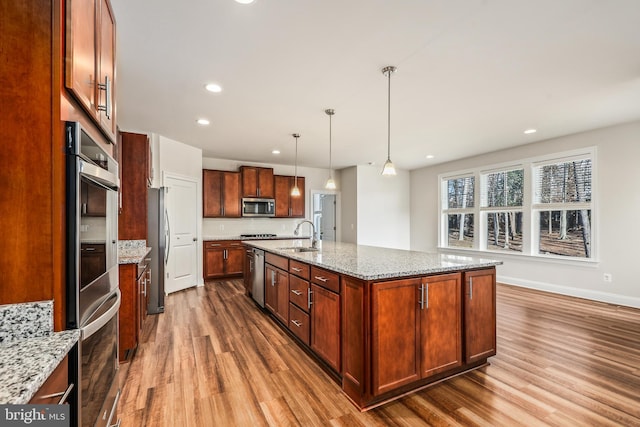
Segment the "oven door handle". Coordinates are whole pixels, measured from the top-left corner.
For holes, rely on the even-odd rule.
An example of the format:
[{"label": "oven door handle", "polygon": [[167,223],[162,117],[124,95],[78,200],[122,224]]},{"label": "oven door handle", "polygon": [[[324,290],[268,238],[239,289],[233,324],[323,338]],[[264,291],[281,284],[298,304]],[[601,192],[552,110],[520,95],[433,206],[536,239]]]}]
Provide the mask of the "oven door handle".
[{"label": "oven door handle", "polygon": [[[80,329],[81,333],[81,339],[84,340],[91,336],[109,322],[118,311],[121,303],[121,294],[119,289],[116,289],[116,292],[103,303],[111,305],[103,311],[101,306],[99,309],[102,313],[100,316],[94,319],[91,317],[89,323]],[[117,299],[113,300],[113,295],[115,295]]]},{"label": "oven door handle", "polygon": [[96,165],[79,158],[79,169],[80,175],[109,190],[117,191],[119,187],[119,178],[114,174]]}]

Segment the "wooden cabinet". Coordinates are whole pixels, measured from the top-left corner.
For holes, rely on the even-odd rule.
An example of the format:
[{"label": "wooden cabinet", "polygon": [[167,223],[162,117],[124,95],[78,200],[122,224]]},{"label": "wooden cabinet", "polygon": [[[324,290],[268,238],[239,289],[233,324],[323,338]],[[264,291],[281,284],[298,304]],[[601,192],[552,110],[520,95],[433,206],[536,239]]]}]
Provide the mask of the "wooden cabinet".
[{"label": "wooden cabinet", "polygon": [[115,97],[115,21],[109,0],[69,0],[67,4],[66,63],[65,74],[65,84],[89,115],[100,127],[105,134],[112,142],[116,142]]},{"label": "wooden cabinet", "polygon": [[311,329],[310,345],[312,350],[329,364],[336,372],[340,372],[341,366],[341,349],[340,297],[338,293],[329,290],[315,283],[311,283],[311,309],[310,313]]},{"label": "wooden cabinet", "polygon": [[118,149],[121,154],[121,161],[120,165],[121,181],[120,191],[121,195],[121,209],[118,221],[118,239],[123,240],[147,240],[147,225],[148,219],[147,215],[148,179],[148,169],[146,165],[150,162],[149,155],[149,137],[145,134],[122,132],[121,141]]},{"label": "wooden cabinet", "polygon": [[274,176],[272,168],[266,168],[246,166],[241,166],[240,171],[242,178],[242,197],[274,198]]},{"label": "wooden cabinet", "polygon": [[289,277],[287,272],[270,264],[265,264],[265,307],[275,315],[275,317],[285,325],[289,324]]},{"label": "wooden cabinet", "polygon": [[95,186],[91,185],[84,181],[81,181],[81,215],[87,217],[106,217],[106,192]]},{"label": "wooden cabinet", "polygon": [[34,404],[49,405],[62,404],[66,403],[74,384],[69,382],[69,358],[67,354],[34,395],[29,402],[29,404]]},{"label": "wooden cabinet", "polygon": [[472,271],[464,273],[465,281],[464,305],[465,345],[465,363],[471,363],[485,359],[496,354],[496,294],[495,269],[486,269],[484,270]]},{"label": "wooden cabinet", "polygon": [[300,191],[300,196],[291,196],[291,190],[293,189],[295,181],[295,177],[289,176],[277,175],[274,177],[275,189],[275,217],[286,217],[303,218],[305,215],[305,178],[298,176],[297,179],[297,184]]},{"label": "wooden cabinet", "polygon": [[294,304],[290,302],[289,311],[289,321],[288,326],[289,330],[301,340],[304,344],[309,345],[310,341],[310,318],[309,314],[304,311]]},{"label": "wooden cabinet", "polygon": [[203,216],[208,218],[217,217],[241,217],[240,172],[234,172],[211,170],[203,170]]},{"label": "wooden cabinet", "polygon": [[461,365],[461,274],[455,273],[446,275],[375,283],[372,287],[372,380],[373,394],[378,395],[427,377]]},{"label": "wooden cabinet", "polygon": [[80,250],[80,282],[81,288],[90,283],[99,276],[106,271],[106,260],[105,243],[82,243]]},{"label": "wooden cabinet", "polygon": [[243,280],[245,288],[245,294],[249,296],[252,295],[253,283],[253,273],[255,266],[255,258],[252,249],[245,247],[245,254],[244,267]]},{"label": "wooden cabinet", "polygon": [[242,275],[245,255],[245,250],[240,241],[232,240],[234,241],[204,241],[204,279],[214,279],[229,276]]},{"label": "wooden cabinet", "polygon": [[129,354],[136,349],[138,343],[141,336],[145,317],[147,312],[146,308],[147,294],[147,271],[149,267],[145,260],[140,264],[123,264],[119,265],[119,285],[121,293],[121,304],[119,312],[119,358],[120,362],[125,362]]}]

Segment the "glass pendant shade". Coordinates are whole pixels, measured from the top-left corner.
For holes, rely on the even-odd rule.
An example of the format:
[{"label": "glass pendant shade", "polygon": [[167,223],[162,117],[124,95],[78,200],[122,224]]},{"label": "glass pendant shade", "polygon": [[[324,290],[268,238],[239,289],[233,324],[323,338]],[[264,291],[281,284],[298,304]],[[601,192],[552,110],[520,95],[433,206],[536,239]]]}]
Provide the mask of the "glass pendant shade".
[{"label": "glass pendant shade", "polygon": [[396,171],[394,165],[390,159],[389,160],[388,158],[383,167],[382,174],[382,175],[387,176],[392,176],[396,175]]},{"label": "glass pendant shade", "polygon": [[336,189],[336,185],[334,179],[330,177],[327,181],[325,185],[325,189],[334,190]]},{"label": "glass pendant shade", "polygon": [[294,186],[291,192],[291,196],[298,197],[296,196],[300,196],[300,191],[296,184]]}]

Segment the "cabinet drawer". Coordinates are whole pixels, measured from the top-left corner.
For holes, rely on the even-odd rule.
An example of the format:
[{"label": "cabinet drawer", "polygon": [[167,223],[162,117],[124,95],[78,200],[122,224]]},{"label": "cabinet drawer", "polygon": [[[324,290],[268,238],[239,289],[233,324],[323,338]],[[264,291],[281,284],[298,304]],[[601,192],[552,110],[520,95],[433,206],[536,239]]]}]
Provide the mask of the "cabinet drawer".
[{"label": "cabinet drawer", "polygon": [[310,266],[307,264],[299,261],[293,260],[289,260],[289,272],[302,278],[308,280],[310,275]]},{"label": "cabinet drawer", "polygon": [[81,243],[81,252],[96,253],[104,253],[105,251],[105,244],[98,243],[94,244],[88,243]]},{"label": "cabinet drawer", "polygon": [[205,249],[227,248],[237,246],[242,246],[242,245],[239,240],[219,240],[217,241],[204,241],[203,245]]},{"label": "cabinet drawer", "polygon": [[289,265],[288,261],[289,261],[287,258],[283,257],[267,252],[266,251],[265,258],[265,262],[272,265],[277,267],[285,271],[289,271],[288,265]]},{"label": "cabinet drawer", "polygon": [[68,393],[65,397],[65,392],[69,390],[68,371],[68,355],[64,358],[31,399],[29,403],[32,404],[45,404],[50,405],[54,404],[65,403],[68,398]]},{"label": "cabinet drawer", "polygon": [[340,294],[339,279],[339,275],[335,273],[311,266],[311,281],[323,287],[333,291]]},{"label": "cabinet drawer", "polygon": [[309,282],[307,281],[292,275],[289,275],[289,284],[290,290],[289,297],[289,301],[300,307],[303,311],[308,312]]},{"label": "cabinet drawer", "polygon": [[291,331],[306,344],[309,345],[309,330],[310,332],[309,323],[309,315],[302,311],[294,304],[290,303],[289,312],[289,324],[288,326]]}]

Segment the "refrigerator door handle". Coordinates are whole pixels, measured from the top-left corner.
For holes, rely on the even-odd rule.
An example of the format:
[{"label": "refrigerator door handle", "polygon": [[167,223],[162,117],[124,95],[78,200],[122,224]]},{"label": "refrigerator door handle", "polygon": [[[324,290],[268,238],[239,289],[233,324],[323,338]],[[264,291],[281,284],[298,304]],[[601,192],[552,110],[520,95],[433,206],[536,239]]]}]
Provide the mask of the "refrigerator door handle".
[{"label": "refrigerator door handle", "polygon": [[164,262],[166,266],[167,265],[169,257],[170,249],[170,243],[171,239],[170,234],[171,236],[169,218],[167,209],[165,209],[165,220],[167,229],[166,230],[166,235],[167,239],[166,244],[165,258]]}]

